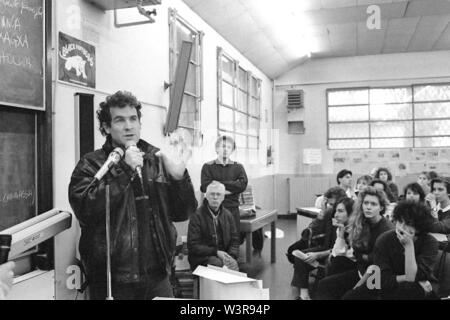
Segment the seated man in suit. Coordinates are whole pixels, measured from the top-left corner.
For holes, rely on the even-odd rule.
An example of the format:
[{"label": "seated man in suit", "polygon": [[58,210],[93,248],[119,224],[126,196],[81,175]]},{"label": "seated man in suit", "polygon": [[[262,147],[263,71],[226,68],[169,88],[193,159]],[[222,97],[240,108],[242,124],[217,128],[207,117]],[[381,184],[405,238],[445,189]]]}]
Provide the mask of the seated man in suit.
[{"label": "seated man in suit", "polygon": [[222,205],[225,195],[225,187],[221,182],[214,181],[207,186],[205,202],[203,204],[190,219],[188,230],[188,259],[192,270],[195,270],[198,265],[212,265],[221,267],[225,266],[233,270],[238,270],[237,258],[239,253],[239,235],[236,228],[232,214]]}]

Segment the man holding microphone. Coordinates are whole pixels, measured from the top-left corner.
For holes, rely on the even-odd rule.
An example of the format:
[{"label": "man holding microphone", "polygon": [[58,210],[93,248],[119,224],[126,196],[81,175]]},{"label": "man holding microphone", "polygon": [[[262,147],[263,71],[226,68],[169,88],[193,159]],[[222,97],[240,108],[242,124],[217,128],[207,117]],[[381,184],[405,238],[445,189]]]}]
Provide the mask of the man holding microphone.
[{"label": "man holding microphone", "polygon": [[[84,156],[77,165],[72,175],[69,190],[69,201],[81,225],[81,236],[79,248],[89,283],[91,299],[105,299],[107,291],[107,270],[106,211],[105,207],[106,193],[106,182],[110,187],[110,239],[112,296],[116,299],[152,299],[156,297],[172,297],[172,290],[169,280],[169,275],[176,242],[176,230],[172,222],[186,221],[197,207],[193,186],[184,162],[175,163],[157,148],[140,139],[141,129],[141,105],[131,93],[119,91],[102,102],[97,113],[101,132],[107,139],[102,148]],[[112,152],[123,156],[111,165],[108,171],[100,181],[95,181],[94,177],[107,160]]]}]

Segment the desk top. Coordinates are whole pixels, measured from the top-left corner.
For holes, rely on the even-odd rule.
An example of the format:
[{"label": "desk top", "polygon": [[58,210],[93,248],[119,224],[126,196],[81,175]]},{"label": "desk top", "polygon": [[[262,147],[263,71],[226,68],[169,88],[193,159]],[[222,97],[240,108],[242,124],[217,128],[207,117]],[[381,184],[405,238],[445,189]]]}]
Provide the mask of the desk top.
[{"label": "desk top", "polygon": [[241,218],[240,223],[240,228],[242,232],[252,232],[276,220],[277,220],[277,211],[276,209],[268,210],[261,210],[257,209],[256,212],[256,216],[251,217],[247,218]]},{"label": "desk top", "polygon": [[319,209],[315,207],[298,207],[296,208],[297,212],[297,215],[299,215],[311,218],[316,218],[319,213],[320,213],[320,209]]}]

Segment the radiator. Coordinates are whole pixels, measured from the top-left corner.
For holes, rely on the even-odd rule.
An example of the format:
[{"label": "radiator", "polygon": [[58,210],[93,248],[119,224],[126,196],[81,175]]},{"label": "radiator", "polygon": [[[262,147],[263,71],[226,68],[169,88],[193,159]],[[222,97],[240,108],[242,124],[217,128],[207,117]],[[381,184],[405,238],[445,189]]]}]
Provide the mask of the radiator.
[{"label": "radiator", "polygon": [[290,213],[296,213],[296,207],[310,207],[314,206],[316,198],[318,194],[323,194],[327,189],[336,184],[334,176],[322,176],[316,177],[307,176],[303,177],[286,178],[288,182],[289,198],[289,209]]}]

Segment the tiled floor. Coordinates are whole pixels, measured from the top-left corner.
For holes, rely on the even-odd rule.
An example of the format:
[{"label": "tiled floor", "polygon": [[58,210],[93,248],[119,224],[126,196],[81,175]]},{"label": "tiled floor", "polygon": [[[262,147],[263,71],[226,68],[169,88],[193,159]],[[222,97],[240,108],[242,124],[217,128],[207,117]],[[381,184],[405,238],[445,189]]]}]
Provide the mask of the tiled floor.
[{"label": "tiled floor", "polygon": [[[276,227],[284,232],[284,237],[276,239],[276,263],[270,263],[270,239],[265,238],[263,249],[260,256],[257,252],[253,252],[253,259],[251,265],[243,265],[242,272],[246,272],[250,278],[259,279],[263,280],[263,288],[270,288],[270,300],[293,300],[297,295],[294,288],[290,287],[293,271],[293,267],[286,258],[285,253],[290,245],[296,241],[296,219],[278,219]],[[240,251],[240,256],[245,256],[245,242]],[[264,231],[269,231],[271,227],[266,227]]]}]

